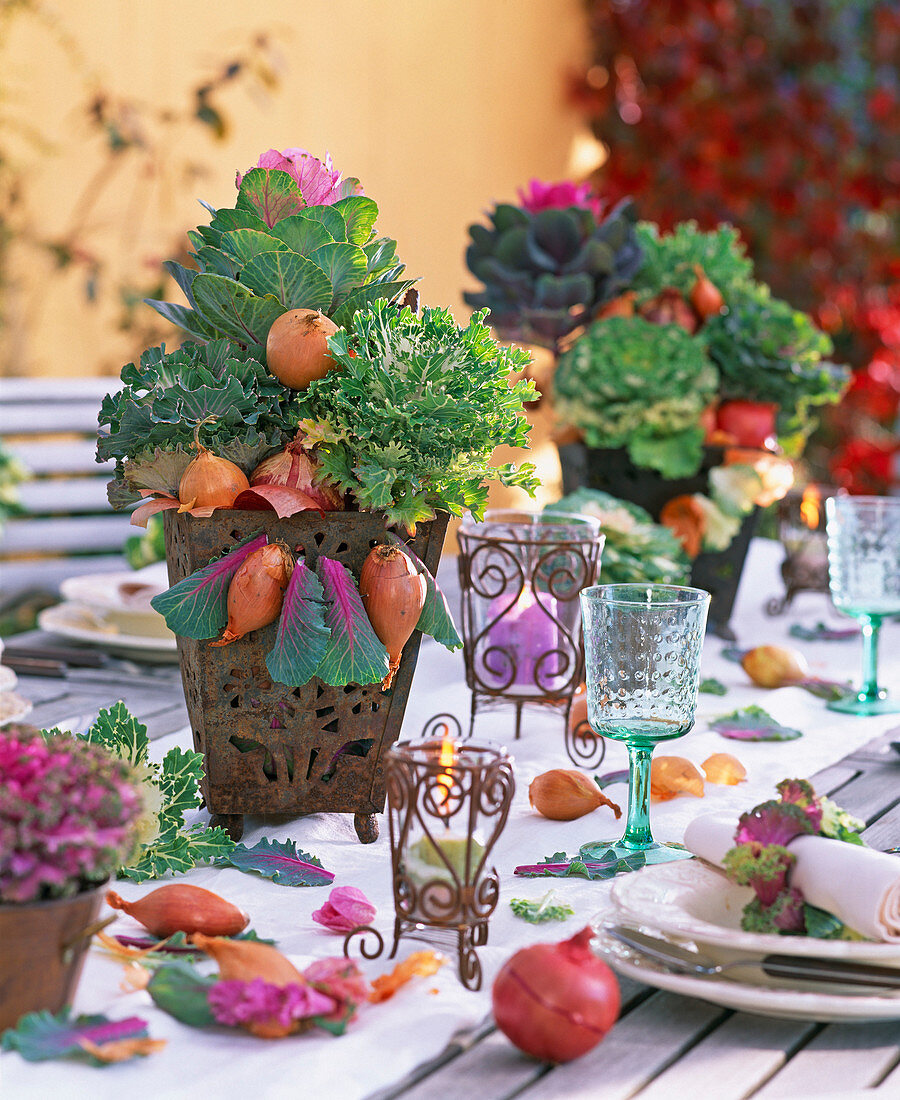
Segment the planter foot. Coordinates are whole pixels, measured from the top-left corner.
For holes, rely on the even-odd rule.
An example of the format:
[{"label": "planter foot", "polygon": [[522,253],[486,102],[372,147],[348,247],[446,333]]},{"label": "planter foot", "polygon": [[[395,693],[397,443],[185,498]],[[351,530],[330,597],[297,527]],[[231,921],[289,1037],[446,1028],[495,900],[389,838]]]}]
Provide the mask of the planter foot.
[{"label": "planter foot", "polygon": [[234,841],[238,841],[242,838],[244,829],[244,819],[243,814],[212,814],[210,818],[210,827],[220,827],[224,829]]},{"label": "planter foot", "polygon": [[354,828],[361,843],[366,844],[372,843],[378,838],[379,832],[379,827],[378,822],[374,813],[354,813]]}]

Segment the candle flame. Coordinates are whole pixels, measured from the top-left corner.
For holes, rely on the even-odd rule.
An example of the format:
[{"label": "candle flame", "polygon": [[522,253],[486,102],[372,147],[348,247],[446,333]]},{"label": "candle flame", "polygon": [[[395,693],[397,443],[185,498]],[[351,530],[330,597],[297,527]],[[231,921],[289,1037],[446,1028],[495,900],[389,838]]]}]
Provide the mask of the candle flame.
[{"label": "candle flame", "polygon": [[800,505],[800,514],[805,525],[812,530],[817,530],[819,526],[821,494],[815,485],[809,485],[804,491]]},{"label": "candle flame", "polygon": [[456,749],[453,741],[446,730],[442,739],[438,763],[443,770],[438,774],[436,781],[439,791],[436,791],[436,803],[439,809],[444,810],[448,809],[448,803],[452,786],[452,780],[450,770],[456,759]]}]

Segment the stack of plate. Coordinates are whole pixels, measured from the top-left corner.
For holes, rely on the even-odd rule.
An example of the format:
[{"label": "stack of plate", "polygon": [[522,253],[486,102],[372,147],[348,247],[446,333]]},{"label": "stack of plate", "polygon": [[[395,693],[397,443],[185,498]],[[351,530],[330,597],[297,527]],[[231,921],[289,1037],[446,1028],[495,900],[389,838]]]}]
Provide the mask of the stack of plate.
[{"label": "stack of plate", "polygon": [[112,654],[146,662],[177,661],[177,642],[161,615],[150,606],[151,598],[168,587],[165,563],[159,563],[139,571],[84,575],[65,580],[60,586],[64,602],[41,612],[37,621],[43,630],[74,640],[93,644]]},{"label": "stack of plate", "polygon": [[594,923],[598,931],[594,949],[619,973],[639,982],[697,998],[729,1008],[767,1016],[819,1021],[881,1020],[900,1018],[900,993],[823,984],[820,991],[808,981],[769,978],[758,967],[736,967],[717,977],[679,974],[604,935],[602,925],[614,922],[636,928],[678,944],[692,946],[717,964],[742,958],[758,960],[767,955],[813,958],[900,968],[900,944],[820,939],[803,936],[779,936],[743,932],[740,927],[741,910],[752,897],[751,889],[734,885],[721,872],[695,859],[652,866],[617,880],[612,887],[612,911],[599,914]]},{"label": "stack of plate", "polygon": [[[0,727],[21,721],[33,710],[33,704],[17,693],[17,674],[10,668],[0,662]],[[3,642],[0,638],[0,660],[2,660]]]}]

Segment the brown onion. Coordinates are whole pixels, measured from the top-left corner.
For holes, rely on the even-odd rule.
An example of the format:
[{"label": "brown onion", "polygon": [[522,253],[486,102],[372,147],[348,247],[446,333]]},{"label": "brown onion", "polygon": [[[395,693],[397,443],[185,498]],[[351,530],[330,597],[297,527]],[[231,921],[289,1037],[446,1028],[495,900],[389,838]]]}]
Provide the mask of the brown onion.
[{"label": "brown onion", "polygon": [[230,507],[238,494],[249,487],[248,479],[237,465],[214,454],[202,445],[198,445],[198,455],[187,466],[179,482],[178,495],[180,503],[179,511],[187,511],[195,507]]},{"label": "brown onion", "polygon": [[575,820],[603,805],[613,808],[616,819],[621,815],[621,808],[609,800],[596,784],[579,771],[571,769],[552,769],[537,776],[529,786],[529,802],[541,815],[551,820],[566,821]]},{"label": "brown onion", "polygon": [[399,667],[403,648],[414,630],[424,605],[427,592],[426,578],[419,573],[411,559],[396,545],[381,544],[372,549],[365,560],[361,571],[359,588],[365,608],[374,631],[387,650],[390,663],[389,671],[382,684],[382,691],[389,688]]},{"label": "brown onion", "polygon": [[275,320],[269,330],[266,346],[266,358],[268,369],[287,387],[304,391],[312,380],[321,378],[337,365],[327,351],[327,338],[337,332],[338,326],[320,311],[300,308],[288,311]]},{"label": "brown onion", "polygon": [[586,1053],[600,1042],[616,1021],[620,1005],[620,994],[617,980],[608,966],[594,955],[589,946],[594,933],[589,925],[571,939],[557,944],[538,944],[518,950],[501,968],[492,987],[493,1014],[498,1027],[517,1048],[538,1059],[559,1063],[570,1061]]},{"label": "brown onion", "polygon": [[250,476],[251,487],[270,484],[298,489],[307,494],[322,511],[343,509],[343,497],[337,487],[327,481],[316,483],[314,479],[321,465],[304,447],[302,441],[296,440],[287,445],[284,450],[267,458],[257,466]]},{"label": "brown onion", "polygon": [[634,300],[637,292],[627,291],[603,305],[595,315],[595,320],[603,320],[615,317],[632,317],[635,312]]},{"label": "brown onion", "polygon": [[690,302],[703,321],[721,312],[724,305],[724,299],[720,291],[705,273],[703,269],[699,264],[695,264],[694,269],[697,279],[690,292]]},{"label": "brown onion", "polygon": [[224,646],[274,621],[280,613],[284,593],[293,570],[293,559],[281,545],[275,543],[264,546],[248,555],[241,564],[230,583],[227,598],[228,620],[225,631],[219,639],[210,642],[210,646]]},{"label": "brown onion", "polygon": [[232,936],[242,931],[250,921],[248,915],[217,894],[191,884],[170,884],[158,888],[133,902],[127,901],[111,890],[106,893],[107,904],[130,915],[154,935],[164,939],[179,931],[190,934],[198,932],[216,936]]}]

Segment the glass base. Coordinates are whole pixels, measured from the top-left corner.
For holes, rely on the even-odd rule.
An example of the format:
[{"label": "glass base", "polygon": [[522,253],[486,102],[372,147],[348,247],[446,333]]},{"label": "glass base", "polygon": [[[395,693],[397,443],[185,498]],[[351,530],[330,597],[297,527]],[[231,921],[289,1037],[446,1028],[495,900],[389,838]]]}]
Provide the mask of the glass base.
[{"label": "glass base", "polygon": [[681,846],[661,843],[653,841],[645,847],[637,848],[624,844],[621,839],[617,840],[590,842],[581,846],[579,852],[582,859],[599,862],[623,860],[632,865],[631,869],[673,861],[693,858],[692,853]]},{"label": "glass base", "polygon": [[877,698],[866,697],[862,695],[851,695],[827,703],[827,709],[843,713],[861,716],[867,716],[900,713],[900,698],[889,699],[886,692],[880,692]]}]

